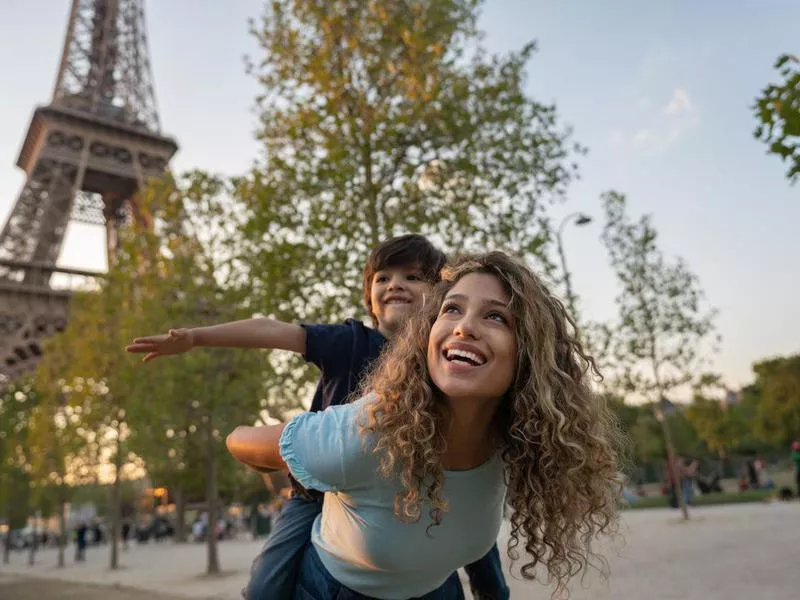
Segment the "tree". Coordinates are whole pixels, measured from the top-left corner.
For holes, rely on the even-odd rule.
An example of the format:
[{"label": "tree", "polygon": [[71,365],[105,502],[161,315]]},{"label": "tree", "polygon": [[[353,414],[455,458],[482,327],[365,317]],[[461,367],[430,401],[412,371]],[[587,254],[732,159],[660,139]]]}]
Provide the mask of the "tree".
[{"label": "tree", "polygon": [[759,399],[755,422],[758,437],[775,446],[784,448],[800,436],[800,354],[783,358],[776,358],[759,362],[752,366],[756,376],[755,386]]},{"label": "tree", "polygon": [[800,176],[800,57],[784,54],[777,59],[774,68],[779,71],[782,81],[778,84],[768,84],[756,99],[754,110],[758,125],[754,133],[755,137],[768,145],[768,152],[780,156],[782,160],[788,162],[787,178],[794,184]]},{"label": "tree", "polygon": [[[98,460],[103,451],[109,455],[114,467],[110,521],[110,569],[119,567],[119,541],[121,522],[121,484],[126,455],[125,442],[131,428],[128,422],[128,403],[132,400],[126,392],[133,375],[121,350],[125,341],[124,321],[133,304],[131,281],[124,281],[112,265],[107,277],[99,285],[99,289],[76,294],[70,300],[70,318],[65,331],[46,341],[43,359],[37,367],[36,378],[41,389],[49,392],[51,404],[56,407],[63,402],[80,417],[83,427],[90,433],[86,450],[95,449],[94,459]],[[84,451],[84,459],[90,457]]]},{"label": "tree", "polygon": [[[726,461],[731,449],[740,444],[746,436],[748,429],[741,405],[729,405],[725,403],[725,396],[727,392],[718,375],[704,374],[694,386],[694,395],[692,403],[686,410],[687,417],[698,434],[709,450],[718,454],[721,460]],[[708,389],[722,397],[708,397]]]},{"label": "tree", "polygon": [[[524,93],[525,67],[536,50],[533,42],[504,56],[492,56],[482,49],[476,25],[479,0],[409,0],[386,2],[292,0],[268,4],[263,18],[251,25],[262,51],[250,70],[265,90],[258,103],[263,157],[251,174],[239,182],[237,194],[245,205],[243,236],[254,311],[284,319],[332,322],[351,316],[360,303],[361,269],[370,250],[384,238],[410,231],[426,234],[452,251],[505,246],[544,269],[551,269],[546,252],[551,236],[546,204],[561,198],[576,169],[570,158],[581,149],[570,141],[570,129],[560,126],[556,108],[533,100]],[[270,397],[270,412],[275,416],[298,403],[280,404],[287,396],[285,387]]]},{"label": "tree", "polygon": [[[42,379],[63,387],[70,407],[82,407],[82,423],[95,434],[93,438],[110,442],[115,475],[111,508],[111,568],[117,566],[117,536],[119,529],[123,467],[132,449],[153,469],[154,474],[182,488],[189,482],[203,483],[208,506],[209,528],[212,532],[218,508],[218,472],[235,464],[224,449],[222,433],[237,425],[256,421],[260,408],[265,370],[263,354],[255,351],[196,351],[184,357],[144,366],[122,350],[133,337],[184,325],[199,325],[245,316],[236,287],[230,283],[240,276],[231,265],[228,247],[232,241],[228,211],[236,208],[223,181],[198,171],[176,181],[170,175],[145,187],[138,199],[144,219],[119,232],[119,247],[98,290],[73,297],[67,329],[49,343],[40,370]],[[208,573],[220,571],[215,535],[208,535]],[[203,474],[199,480],[191,471]]]},{"label": "tree", "polygon": [[[653,402],[664,435],[670,469],[674,456],[668,423],[660,407],[671,391],[690,382],[702,365],[704,346],[719,339],[714,334],[715,311],[704,309],[701,305],[703,294],[697,277],[682,260],[667,261],[656,244],[657,234],[648,216],[641,217],[638,222],[631,222],[625,211],[625,197],[613,191],[603,195],[606,222],[602,236],[620,287],[616,300],[618,315],[611,348],[615,369],[615,381],[625,392],[633,392]],[[688,514],[679,493],[682,511],[687,519]]]},{"label": "tree", "polygon": [[[32,413],[28,441],[32,450],[31,470],[35,504],[43,515],[48,516],[54,513],[58,516],[59,528],[57,566],[62,569],[65,565],[65,548],[67,532],[65,513],[65,507],[70,495],[70,487],[67,481],[68,461],[75,442],[72,428],[75,423],[70,421],[70,412],[62,400],[58,399],[54,402],[45,396],[43,400]],[[36,545],[32,543],[31,550],[32,554]]]},{"label": "tree", "polygon": [[[125,323],[127,338],[180,326],[197,326],[251,316],[240,290],[241,275],[234,262],[236,238],[231,231],[239,208],[222,179],[198,171],[176,179],[168,176],[145,189],[140,200],[153,221],[152,229],[124,233],[122,255],[116,273],[132,286],[136,301]],[[198,350],[178,358],[157,361],[145,367],[137,364],[136,356],[127,358],[133,375],[124,385],[135,402],[130,406],[135,423],[130,442],[163,482],[175,483],[182,492],[197,482],[191,465],[202,464],[208,515],[208,573],[218,573],[220,568],[214,528],[217,518],[220,483],[229,479],[218,474],[231,470],[235,464],[224,448],[223,434],[239,424],[255,422],[263,405],[264,380],[269,376],[264,353],[251,350]],[[172,474],[165,459],[171,460]]]},{"label": "tree", "polygon": [[[31,481],[31,450],[27,443],[32,414],[39,402],[39,396],[34,387],[27,381],[6,384],[0,391],[0,515],[5,517],[9,530],[23,527],[30,513],[31,505],[30,491]],[[3,551],[3,562],[7,565],[10,559],[11,537],[6,535]]]}]

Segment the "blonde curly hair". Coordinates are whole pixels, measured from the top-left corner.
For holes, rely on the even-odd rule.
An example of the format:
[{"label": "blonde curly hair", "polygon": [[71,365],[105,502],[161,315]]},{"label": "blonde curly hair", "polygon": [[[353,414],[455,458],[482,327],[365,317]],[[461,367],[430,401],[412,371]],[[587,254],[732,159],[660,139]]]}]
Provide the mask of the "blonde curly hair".
[{"label": "blonde curly hair", "polygon": [[442,494],[444,481],[442,461],[450,409],[429,376],[427,360],[428,337],[447,293],[462,277],[472,273],[495,275],[511,298],[509,308],[515,318],[517,356],[514,380],[494,416],[493,433],[506,468],[507,502],[512,509],[508,555],[518,561],[520,543],[531,560],[520,567],[524,579],[535,579],[536,565],[543,564],[557,591],[564,589],[568,580],[591,565],[608,575],[607,560],[592,550],[592,541],[600,535],[617,533],[616,499],[620,485],[616,449],[620,436],[615,420],[602,399],[589,388],[590,375],[599,375],[593,359],[585,351],[575,333],[575,325],[562,304],[524,264],[501,252],[462,257],[443,269],[440,282],[420,313],[410,320],[364,382],[361,390],[375,394],[376,402],[368,403],[360,434],[372,437],[383,477],[398,475],[403,488],[396,501],[395,512],[400,519],[412,522],[420,520],[423,501],[429,504],[433,525],[438,524],[448,505]]}]

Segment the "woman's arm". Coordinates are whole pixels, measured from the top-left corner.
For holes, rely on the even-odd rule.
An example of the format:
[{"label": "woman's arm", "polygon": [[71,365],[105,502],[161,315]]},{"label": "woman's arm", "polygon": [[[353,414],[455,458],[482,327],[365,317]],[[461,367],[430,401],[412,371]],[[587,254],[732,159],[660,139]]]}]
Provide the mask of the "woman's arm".
[{"label": "woman's arm", "polygon": [[280,454],[279,447],[279,441],[286,424],[257,427],[243,426],[238,427],[226,438],[226,444],[229,451],[235,459],[252,468],[262,472],[266,470],[286,470],[287,466]]}]

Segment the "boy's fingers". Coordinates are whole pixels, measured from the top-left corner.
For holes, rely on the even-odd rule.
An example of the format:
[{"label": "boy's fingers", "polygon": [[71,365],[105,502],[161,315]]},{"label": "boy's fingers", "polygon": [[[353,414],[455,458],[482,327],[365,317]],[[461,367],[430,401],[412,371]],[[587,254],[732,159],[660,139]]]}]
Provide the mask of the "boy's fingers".
[{"label": "boy's fingers", "polygon": [[136,338],[133,340],[133,344],[147,344],[158,343],[164,340],[167,336],[159,335],[157,336],[152,336]]},{"label": "boy's fingers", "polygon": [[135,353],[148,352],[152,351],[154,347],[154,344],[146,343],[135,343],[128,345],[125,349],[126,351]]}]

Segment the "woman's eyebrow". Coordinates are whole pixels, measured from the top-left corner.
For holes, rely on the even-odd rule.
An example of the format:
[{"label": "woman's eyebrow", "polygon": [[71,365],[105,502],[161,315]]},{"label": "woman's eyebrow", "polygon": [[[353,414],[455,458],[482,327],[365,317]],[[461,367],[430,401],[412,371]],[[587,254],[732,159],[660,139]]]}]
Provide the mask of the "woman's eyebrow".
[{"label": "woman's eyebrow", "polygon": [[[503,308],[508,309],[508,304],[502,301],[492,298],[490,298],[481,300],[484,304],[495,305]],[[457,294],[451,294],[445,297],[444,301],[451,300],[468,301],[469,299],[467,295],[461,294],[455,293]]]}]

